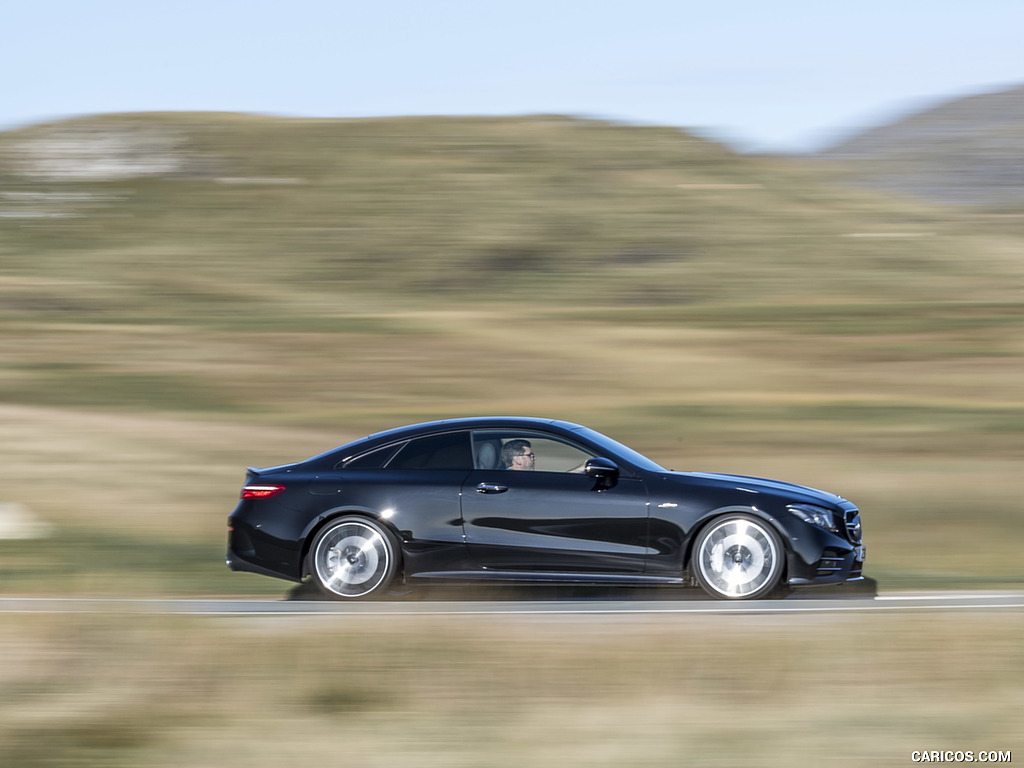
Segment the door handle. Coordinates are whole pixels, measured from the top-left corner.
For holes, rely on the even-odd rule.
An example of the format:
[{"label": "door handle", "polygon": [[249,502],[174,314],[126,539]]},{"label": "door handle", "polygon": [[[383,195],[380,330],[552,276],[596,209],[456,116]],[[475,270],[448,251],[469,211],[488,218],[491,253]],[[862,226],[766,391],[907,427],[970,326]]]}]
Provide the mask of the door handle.
[{"label": "door handle", "polygon": [[477,485],[476,490],[479,493],[490,494],[507,492],[508,486],[490,483],[481,483]]}]

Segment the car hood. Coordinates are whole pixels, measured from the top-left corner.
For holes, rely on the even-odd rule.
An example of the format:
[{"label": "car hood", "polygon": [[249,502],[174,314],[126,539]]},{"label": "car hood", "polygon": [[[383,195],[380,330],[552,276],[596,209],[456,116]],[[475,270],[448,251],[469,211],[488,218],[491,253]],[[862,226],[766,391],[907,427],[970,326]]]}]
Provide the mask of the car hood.
[{"label": "car hood", "polygon": [[831,507],[841,506],[846,500],[836,494],[793,483],[765,478],[732,474],[692,472],[670,472],[668,476],[713,484],[722,487],[730,487],[760,493],[768,493],[791,497],[793,501],[801,501],[807,503],[825,504]]}]

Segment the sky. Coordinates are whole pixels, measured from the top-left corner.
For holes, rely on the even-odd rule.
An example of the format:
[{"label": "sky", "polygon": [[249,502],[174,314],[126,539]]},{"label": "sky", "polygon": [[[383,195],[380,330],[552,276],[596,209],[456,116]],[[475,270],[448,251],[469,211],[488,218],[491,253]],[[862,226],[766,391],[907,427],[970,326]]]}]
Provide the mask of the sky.
[{"label": "sky", "polygon": [[702,1],[674,0],[463,2],[452,0],[245,0],[79,0],[4,0],[0,37],[0,130],[83,115],[117,112],[222,111],[309,117],[560,114],[684,128],[754,153],[815,151],[853,132],[956,97],[1024,85],[1024,0],[818,0]]}]

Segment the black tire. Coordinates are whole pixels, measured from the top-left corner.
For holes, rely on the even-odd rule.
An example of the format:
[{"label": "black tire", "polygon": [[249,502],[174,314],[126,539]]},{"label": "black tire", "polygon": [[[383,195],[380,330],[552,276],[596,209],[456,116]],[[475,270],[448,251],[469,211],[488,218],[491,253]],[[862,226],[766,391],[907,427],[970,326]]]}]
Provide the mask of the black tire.
[{"label": "black tire", "polygon": [[785,550],[780,537],[768,522],[749,514],[733,513],[714,519],[699,534],[692,551],[691,570],[698,584],[713,598],[729,600],[751,600],[783,595],[779,589],[785,566]]},{"label": "black tire", "polygon": [[307,568],[313,582],[324,595],[337,600],[368,598],[385,593],[399,568],[399,548],[395,537],[382,525],[368,518],[353,515],[332,520],[316,535],[308,554]]}]

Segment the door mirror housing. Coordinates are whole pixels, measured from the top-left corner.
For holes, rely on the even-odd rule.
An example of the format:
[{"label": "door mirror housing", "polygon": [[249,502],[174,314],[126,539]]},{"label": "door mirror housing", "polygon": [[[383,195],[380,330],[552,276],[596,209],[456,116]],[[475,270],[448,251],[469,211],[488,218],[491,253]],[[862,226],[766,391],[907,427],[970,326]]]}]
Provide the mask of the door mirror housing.
[{"label": "door mirror housing", "polygon": [[597,481],[597,489],[601,490],[613,487],[617,482],[620,471],[617,465],[609,459],[601,457],[595,457],[587,461],[584,468],[584,473],[589,477]]}]

